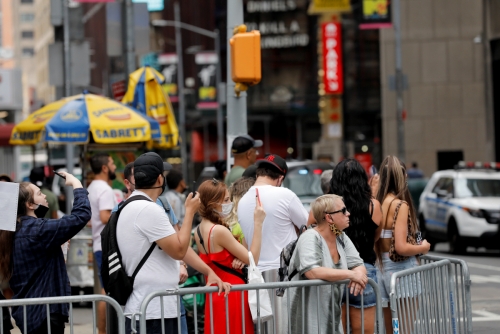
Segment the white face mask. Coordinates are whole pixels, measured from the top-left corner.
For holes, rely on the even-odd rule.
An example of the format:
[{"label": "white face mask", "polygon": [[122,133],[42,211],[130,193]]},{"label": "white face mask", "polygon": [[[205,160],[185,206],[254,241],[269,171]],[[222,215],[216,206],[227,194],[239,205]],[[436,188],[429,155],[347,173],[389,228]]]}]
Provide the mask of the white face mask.
[{"label": "white face mask", "polygon": [[222,212],[215,211],[219,213],[222,218],[226,218],[231,212],[234,204],[232,203],[234,202],[229,202],[231,203],[225,203],[221,204],[222,208]]}]

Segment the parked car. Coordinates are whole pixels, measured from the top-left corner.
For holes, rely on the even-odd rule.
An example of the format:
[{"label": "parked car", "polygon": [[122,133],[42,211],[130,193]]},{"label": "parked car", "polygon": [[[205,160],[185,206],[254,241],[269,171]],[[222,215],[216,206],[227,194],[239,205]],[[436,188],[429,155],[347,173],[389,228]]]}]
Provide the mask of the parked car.
[{"label": "parked car", "polygon": [[499,239],[500,207],[500,172],[490,168],[475,168],[463,167],[452,170],[439,171],[433,174],[420,197],[420,204],[418,212],[419,225],[423,235],[432,245],[439,241],[448,241],[450,245],[450,252],[458,254],[466,252],[467,246],[492,248],[496,249],[500,248]]}]

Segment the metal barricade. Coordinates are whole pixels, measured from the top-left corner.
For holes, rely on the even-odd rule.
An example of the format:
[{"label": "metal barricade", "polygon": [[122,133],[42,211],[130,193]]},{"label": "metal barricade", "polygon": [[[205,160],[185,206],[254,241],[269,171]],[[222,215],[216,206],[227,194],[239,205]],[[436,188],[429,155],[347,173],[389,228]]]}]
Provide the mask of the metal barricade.
[{"label": "metal barricade", "polygon": [[473,334],[472,325],[472,316],[471,293],[471,282],[469,270],[467,263],[463,260],[454,258],[448,258],[430,255],[425,255],[420,257],[421,263],[424,264],[440,261],[445,259],[450,261],[452,270],[452,274],[454,278],[453,293],[456,316],[459,320],[457,328],[460,334]]},{"label": "metal barricade", "polygon": [[[290,298],[283,298],[287,315],[283,315],[288,321],[287,329],[282,329],[277,332],[276,315],[267,321],[273,322],[271,333],[276,334],[292,333],[291,325],[292,321],[291,311],[293,306],[297,313],[302,315],[302,330],[300,333],[309,333],[304,326],[307,311],[304,291],[307,289],[315,289],[316,296],[321,296],[320,292],[320,288],[330,286],[332,293],[332,297],[330,301],[317,299],[313,303],[313,308],[318,314],[317,318],[318,328],[324,329],[320,327],[320,311],[326,311],[320,307],[321,302],[327,301],[328,305],[327,312],[333,312],[332,319],[340,319],[340,326],[342,326],[341,314],[342,310],[336,305],[341,301],[334,299],[333,288],[348,284],[349,281],[330,282],[319,280],[305,280],[301,281],[254,284],[232,285],[230,294],[241,293],[241,308],[238,310],[230,310],[227,297],[225,300],[225,321],[226,333],[229,333],[230,316],[230,312],[241,312],[242,318],[242,324],[241,333],[245,334],[245,308],[243,295],[246,291],[255,290],[267,289],[271,297],[271,307],[276,310],[276,302],[273,297],[277,289],[282,288],[286,290],[285,295],[290,294],[292,289],[301,289],[301,302],[299,302],[300,310],[297,309],[298,305],[292,306]],[[177,296],[177,311],[178,333],[181,334],[180,321],[180,298],[184,295],[194,295],[195,300],[199,294],[208,294],[205,301],[210,304],[209,313],[205,317],[210,320],[211,328],[207,334],[214,334],[214,314],[212,293],[219,291],[216,286],[207,287],[185,288],[181,289],[155,292],[148,295],[142,303],[139,314],[132,315],[132,320],[139,317],[140,334],[146,334],[146,311],[151,301],[156,298],[160,298],[161,313],[162,333],[165,333],[163,318],[164,306],[163,298],[169,296]],[[382,333],[383,315],[382,317],[381,298],[380,291],[376,282],[369,278],[368,283],[373,289],[376,295],[376,304],[375,308],[376,314],[374,321],[375,333]],[[199,333],[198,320],[199,312],[194,307],[194,333]],[[262,332],[262,322],[260,316],[260,312],[258,312],[255,329],[258,334]],[[361,308],[362,333],[364,330],[365,322],[364,319],[364,309]],[[137,333],[135,321],[132,321],[132,333]],[[349,306],[347,302],[346,310],[349,312]],[[259,296],[256,302],[260,305]],[[363,304],[363,297],[361,297],[361,304]],[[339,291],[342,292],[342,286]],[[348,313],[346,318],[349,319]],[[294,334],[299,332],[293,331]]]},{"label": "metal barricade", "polygon": [[445,259],[394,273],[391,278],[391,290],[390,294],[393,334],[403,333],[407,334],[414,333],[457,333],[457,320],[455,306],[455,298],[453,290],[454,280],[450,261]]},{"label": "metal barricade", "polygon": [[[34,298],[4,300],[0,301],[0,316],[9,311],[9,307],[23,307],[23,327],[27,329],[27,320],[29,316],[27,309],[28,306],[39,305],[46,305],[47,322],[47,332],[51,334],[50,317],[50,304],[69,304],[69,328],[70,334],[74,334],[74,309],[73,304],[75,303],[92,302],[92,319],[93,333],[95,334],[97,326],[96,311],[96,302],[105,302],[115,309],[118,322],[118,327],[117,334],[125,334],[125,318],[121,306],[113,299],[107,296],[101,295],[88,295],[84,296],[72,296],[56,297]],[[8,333],[8,331],[3,328],[3,323],[0,322],[0,334]],[[30,331],[35,330],[30,327]]]}]

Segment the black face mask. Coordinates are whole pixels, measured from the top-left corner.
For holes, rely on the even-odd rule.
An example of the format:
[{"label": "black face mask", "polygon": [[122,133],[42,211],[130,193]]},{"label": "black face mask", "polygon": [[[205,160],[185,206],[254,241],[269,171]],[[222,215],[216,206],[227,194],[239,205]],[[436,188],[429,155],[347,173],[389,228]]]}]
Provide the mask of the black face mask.
[{"label": "black face mask", "polygon": [[35,214],[37,218],[44,218],[48,211],[49,211],[49,207],[43,206],[45,205],[38,204],[38,206],[34,211]]},{"label": "black face mask", "polygon": [[163,194],[165,190],[167,185],[166,180],[166,178],[163,174],[163,177],[164,181],[162,187],[161,185],[162,193]]}]

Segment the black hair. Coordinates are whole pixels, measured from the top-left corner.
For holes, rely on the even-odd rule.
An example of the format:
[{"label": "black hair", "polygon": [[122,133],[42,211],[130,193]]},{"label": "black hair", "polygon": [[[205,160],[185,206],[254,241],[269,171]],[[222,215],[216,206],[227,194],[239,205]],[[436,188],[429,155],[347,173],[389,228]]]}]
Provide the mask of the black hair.
[{"label": "black hair", "polygon": [[180,183],[183,179],[183,174],[180,172],[176,170],[172,170],[167,174],[166,179],[166,180],[168,188],[173,190],[173,189],[177,188]]},{"label": "black hair", "polygon": [[262,176],[264,177],[268,177],[273,180],[275,180],[279,179],[279,177],[283,176],[283,173],[280,173],[275,170],[276,169],[272,169],[265,167],[258,167],[256,171],[256,176],[257,178]]},{"label": "black hair", "polygon": [[224,180],[224,172],[226,171],[227,167],[227,161],[225,160],[219,160],[214,163],[214,166],[217,172],[217,179],[222,180]]},{"label": "black hair", "polygon": [[124,169],[124,179],[128,179],[126,180],[130,181],[130,177],[133,175],[132,170],[134,167],[134,162],[131,162],[127,164]]},{"label": "black hair", "polygon": [[109,162],[109,159],[110,155],[106,153],[98,153],[94,155],[93,155],[90,160],[90,164],[93,174],[97,174],[101,173],[102,169],[103,166],[107,166]]},{"label": "black hair", "polygon": [[412,167],[414,168],[418,168],[418,166],[417,162],[412,162]]},{"label": "black hair", "polygon": [[[366,172],[360,163],[354,159],[345,159],[338,163],[334,169],[330,183],[330,194],[335,194],[342,197],[346,207],[351,214],[349,218],[350,221],[349,226],[345,231],[348,236],[353,240],[365,240],[367,236],[366,232],[368,228],[364,225],[371,220],[371,189],[369,185]],[[355,248],[359,248],[357,244]]]}]

